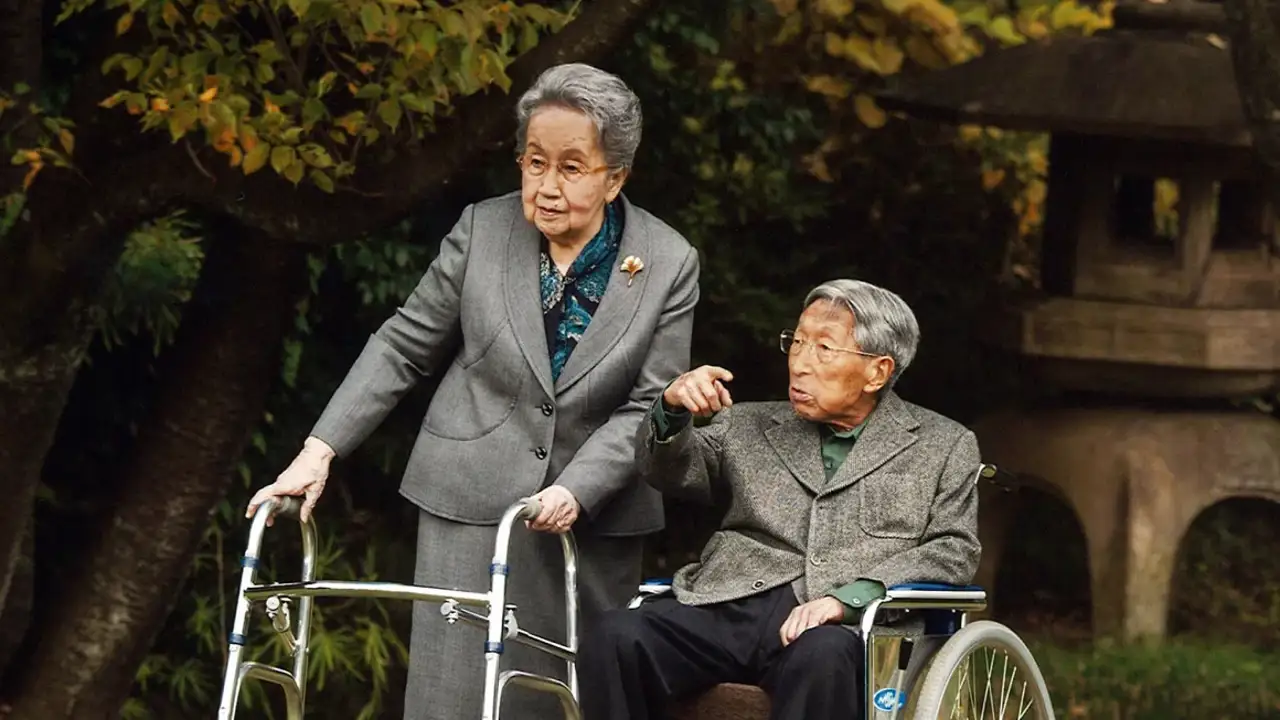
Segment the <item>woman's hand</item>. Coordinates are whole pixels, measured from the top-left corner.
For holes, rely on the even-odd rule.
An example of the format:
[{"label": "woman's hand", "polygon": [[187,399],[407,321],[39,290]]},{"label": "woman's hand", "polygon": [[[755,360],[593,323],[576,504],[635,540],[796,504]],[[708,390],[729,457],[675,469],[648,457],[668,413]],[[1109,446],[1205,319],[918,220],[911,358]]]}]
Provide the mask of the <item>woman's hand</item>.
[{"label": "woman's hand", "polygon": [[[278,476],[275,482],[260,489],[250,501],[245,516],[251,518],[262,504],[269,498],[306,495],[299,514],[303,522],[308,521],[324,488],[329,472],[329,467],[335,452],[330,446],[317,438],[309,437],[301,450],[285,471]],[[275,518],[270,516],[266,523],[271,526]]]},{"label": "woman's hand", "polygon": [[683,408],[697,416],[710,416],[732,405],[732,398],[723,383],[732,381],[733,375],[727,370],[716,366],[704,365],[681,375],[665,389],[662,400],[670,407]]},{"label": "woman's hand", "polygon": [[541,512],[534,520],[525,522],[527,526],[534,530],[559,534],[569,531],[580,513],[580,506],[577,500],[568,489],[562,486],[553,485],[532,496],[541,502],[542,508]]}]

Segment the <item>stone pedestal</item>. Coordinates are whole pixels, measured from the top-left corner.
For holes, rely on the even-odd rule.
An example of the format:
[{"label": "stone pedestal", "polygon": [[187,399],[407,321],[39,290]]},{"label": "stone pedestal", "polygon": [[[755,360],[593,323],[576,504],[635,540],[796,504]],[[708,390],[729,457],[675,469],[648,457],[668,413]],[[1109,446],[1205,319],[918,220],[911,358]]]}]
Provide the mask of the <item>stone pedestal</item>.
[{"label": "stone pedestal", "polygon": [[[1209,506],[1234,496],[1280,500],[1280,422],[1259,413],[1162,412],[1124,409],[1057,409],[1005,412],[985,417],[974,426],[984,458],[1060,496],[1076,514],[1087,542],[1095,635],[1132,639],[1162,637],[1166,631],[1171,580],[1181,542],[1192,521]],[[984,555],[978,581],[992,589],[1004,546],[1005,500],[984,496],[982,531]]]}]

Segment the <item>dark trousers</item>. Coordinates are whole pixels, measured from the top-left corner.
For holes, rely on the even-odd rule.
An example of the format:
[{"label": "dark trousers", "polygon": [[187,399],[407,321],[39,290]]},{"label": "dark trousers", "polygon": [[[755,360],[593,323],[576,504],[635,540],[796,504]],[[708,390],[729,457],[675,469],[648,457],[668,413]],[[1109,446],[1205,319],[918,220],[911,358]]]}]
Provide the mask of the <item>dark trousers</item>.
[{"label": "dark trousers", "polygon": [[666,720],[667,703],[699,693],[721,682],[758,685],[771,696],[771,720],[855,720],[862,717],[863,645],[860,636],[844,626],[822,626],[810,629],[784,649],[778,634],[782,624],[798,603],[789,585],[748,598],[706,606],[686,606],[671,597],[653,598],[635,610],[616,610],[606,613],[599,624],[584,629],[577,660],[583,720]]}]

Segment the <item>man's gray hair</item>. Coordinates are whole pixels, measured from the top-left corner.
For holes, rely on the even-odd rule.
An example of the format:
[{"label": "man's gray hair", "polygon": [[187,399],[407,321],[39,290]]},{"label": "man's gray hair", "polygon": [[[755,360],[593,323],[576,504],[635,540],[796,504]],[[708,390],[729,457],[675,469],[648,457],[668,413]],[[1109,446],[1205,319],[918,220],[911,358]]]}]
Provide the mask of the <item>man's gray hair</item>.
[{"label": "man's gray hair", "polygon": [[543,72],[518,101],[516,111],[518,123],[517,142],[518,152],[524,153],[529,120],[536,110],[548,106],[560,106],[581,112],[594,122],[608,166],[612,169],[631,169],[641,137],[642,115],[639,99],[619,77],[581,62],[554,66]]},{"label": "man's gray hair", "polygon": [[920,333],[918,322],[912,310],[900,296],[888,290],[866,282],[848,279],[838,279],[823,283],[811,291],[805,299],[805,308],[820,300],[828,301],[852,311],[854,318],[854,341],[860,351],[880,355],[887,355],[894,360],[894,372],[883,390],[890,390],[912,361],[918,348]]}]

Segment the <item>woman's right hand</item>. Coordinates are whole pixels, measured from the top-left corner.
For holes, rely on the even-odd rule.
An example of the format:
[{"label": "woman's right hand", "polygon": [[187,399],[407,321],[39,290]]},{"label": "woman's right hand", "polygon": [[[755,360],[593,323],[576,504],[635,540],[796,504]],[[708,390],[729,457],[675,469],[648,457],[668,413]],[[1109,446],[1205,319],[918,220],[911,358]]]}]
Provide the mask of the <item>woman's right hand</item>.
[{"label": "woman's right hand", "polygon": [[[250,501],[246,511],[246,518],[252,518],[257,510],[267,499],[288,496],[305,496],[300,512],[302,522],[308,521],[323,490],[329,473],[329,467],[335,452],[329,445],[314,437],[308,437],[303,448],[282,474],[271,484],[260,489]],[[270,516],[266,523],[271,526],[275,518]]]},{"label": "woman's right hand", "polygon": [[663,400],[668,407],[684,409],[698,416],[710,416],[732,405],[732,398],[723,383],[732,381],[733,375],[728,370],[716,366],[704,365],[683,374],[670,384],[663,393]]}]

